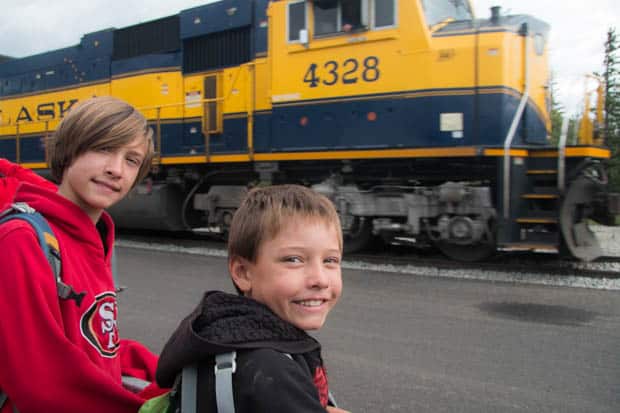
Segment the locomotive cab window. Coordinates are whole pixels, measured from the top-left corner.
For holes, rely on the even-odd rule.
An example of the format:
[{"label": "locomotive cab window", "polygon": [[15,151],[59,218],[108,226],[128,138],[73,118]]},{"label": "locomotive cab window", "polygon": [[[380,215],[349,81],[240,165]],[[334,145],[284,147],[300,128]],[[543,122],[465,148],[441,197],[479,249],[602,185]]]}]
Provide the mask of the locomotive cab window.
[{"label": "locomotive cab window", "polygon": [[288,6],[288,27],[287,25],[288,32],[287,36],[290,43],[297,43],[302,41],[301,34],[302,30],[307,29],[306,18],[306,1],[299,1],[297,2],[289,3]]},{"label": "locomotive cab window", "polygon": [[314,32],[315,36],[321,36],[365,30],[373,28],[391,27],[395,25],[396,0],[315,0],[313,3],[314,27]]},{"label": "locomotive cab window", "polygon": [[396,9],[395,0],[375,0],[373,10],[373,18],[374,22],[373,27],[376,28],[382,28],[391,27],[395,26],[396,18]]}]

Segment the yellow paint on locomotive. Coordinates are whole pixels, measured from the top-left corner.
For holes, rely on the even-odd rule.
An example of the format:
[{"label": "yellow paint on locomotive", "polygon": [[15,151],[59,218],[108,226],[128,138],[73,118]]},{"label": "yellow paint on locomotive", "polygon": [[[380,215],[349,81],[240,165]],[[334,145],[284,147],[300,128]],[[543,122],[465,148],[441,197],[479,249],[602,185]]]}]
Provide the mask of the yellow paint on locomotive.
[{"label": "yellow paint on locomotive", "polygon": [[[420,11],[417,2],[401,2],[399,4],[399,16],[396,22],[396,27],[352,33],[340,33],[319,37],[313,37],[313,25],[312,7],[307,7],[308,19],[309,40],[308,44],[291,43],[287,41],[287,2],[274,2],[270,4],[269,14],[271,18],[269,27],[270,51],[274,76],[272,88],[272,99],[274,103],[321,99],[341,98],[350,96],[397,92],[418,89],[429,89],[430,67],[431,56],[428,46],[428,32],[415,22],[420,20]],[[319,81],[313,86],[308,77],[312,65],[316,65],[315,74]]]},{"label": "yellow paint on locomotive", "polygon": [[[401,1],[397,2],[398,16],[394,28],[340,34],[314,38],[312,7],[307,7],[308,21],[308,44],[287,43],[287,7],[290,1],[272,2],[269,9],[270,22],[269,31],[270,47],[274,76],[272,88],[273,103],[301,104],[308,100],[327,100],[369,95],[387,95],[412,91],[410,95],[400,93],[399,98],[409,98],[418,96],[475,94],[475,87],[481,87],[480,93],[507,93],[519,98],[524,86],[524,68],[523,37],[514,32],[497,29],[476,31],[471,29],[435,37],[427,27],[420,1]],[[550,120],[546,106],[548,95],[547,85],[548,73],[546,44],[542,53],[536,53],[533,32],[529,38],[528,56],[530,99],[550,130]],[[358,81],[346,84],[340,81],[346,72],[370,56],[376,57],[380,63],[378,70],[391,76],[381,76],[374,82]],[[314,86],[304,79],[304,75],[316,75],[317,81]],[[316,65],[315,72],[311,72],[312,65]],[[327,88],[323,82],[330,84]]]},{"label": "yellow paint on locomotive", "polygon": [[[523,92],[525,81],[524,75],[525,71],[524,46],[524,38],[517,33],[511,32],[497,31],[499,32],[481,32],[478,37],[479,46],[478,53],[478,84],[480,88],[500,86],[521,93]],[[532,33],[528,38],[528,58],[529,86],[528,91],[530,101],[534,104],[534,108],[544,120],[549,134],[551,126],[547,104],[549,98],[548,81],[549,77],[548,60],[548,46],[544,43],[544,48],[537,53],[535,43],[536,33]],[[504,93],[512,93],[508,91]]]},{"label": "yellow paint on locomotive", "polygon": [[61,118],[74,102],[96,96],[109,95],[109,82],[100,82],[79,87],[74,87],[37,94],[25,94],[8,98],[0,99],[0,110],[3,114],[0,126],[0,140],[4,135],[13,138],[17,135],[41,134],[46,132],[51,133],[57,126]]},{"label": "yellow paint on locomotive", "polygon": [[[515,32],[489,28],[477,32],[471,29],[441,34],[428,28],[420,1],[395,0],[397,13],[394,27],[314,37],[313,11],[309,2],[306,8],[308,19],[308,44],[288,43],[287,38],[287,16],[289,1],[271,2],[268,8],[268,54],[238,66],[183,76],[180,68],[159,69],[116,76],[110,81],[47,92],[0,99],[0,138],[52,132],[70,101],[109,94],[119,97],[138,107],[150,121],[171,122],[175,120],[202,119],[204,110],[205,77],[218,73],[219,115],[224,118],[248,115],[248,123],[256,111],[269,112],[274,104],[286,105],[311,104],[315,101],[323,102],[373,98],[409,98],[445,95],[474,95],[477,86],[480,93],[508,93],[519,99],[524,85],[524,70],[523,37]],[[550,122],[547,110],[548,48],[535,47],[536,33],[532,33],[528,42],[530,100],[550,129]],[[213,156],[208,160],[225,162],[228,158]],[[264,153],[263,160],[276,160],[274,156]],[[251,128],[247,146],[252,149]],[[369,150],[367,157],[372,158],[378,155]],[[313,154],[313,159],[327,157]],[[53,105],[54,117],[48,114]],[[169,163],[183,162],[174,158]],[[313,76],[320,80],[313,84]],[[244,155],[234,161],[248,158]]]},{"label": "yellow paint on locomotive", "polygon": [[110,89],[111,95],[124,100],[140,109],[145,116],[150,120],[156,120],[158,117],[158,112],[157,108],[159,108],[159,118],[162,120],[171,119],[181,119],[184,115],[183,110],[183,106],[179,103],[183,101],[183,80],[180,68],[175,69],[177,70],[162,71],[144,74],[139,73],[131,73],[112,78]]}]

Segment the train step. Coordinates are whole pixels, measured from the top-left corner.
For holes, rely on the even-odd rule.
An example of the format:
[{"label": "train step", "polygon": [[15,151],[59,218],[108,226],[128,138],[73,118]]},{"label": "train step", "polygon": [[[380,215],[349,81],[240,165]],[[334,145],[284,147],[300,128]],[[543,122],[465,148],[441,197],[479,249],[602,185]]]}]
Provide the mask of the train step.
[{"label": "train step", "polygon": [[[549,158],[534,158],[530,157],[528,160],[528,171],[546,171],[544,172],[539,172],[538,174],[547,175],[552,174],[550,175],[557,174],[558,162],[557,157]],[[553,173],[550,172],[553,171]]]},{"label": "train step", "polygon": [[548,231],[546,230],[536,229],[522,228],[520,232],[519,241],[523,243],[546,244],[553,245],[557,245],[559,241],[559,232],[552,230]]},{"label": "train step", "polygon": [[521,217],[516,219],[516,222],[520,224],[558,224],[558,219],[554,217]]},{"label": "train step", "polygon": [[532,192],[540,192],[541,189],[545,192],[551,192],[555,190],[557,193],[558,180],[558,176],[553,174],[535,174],[533,175],[527,175],[527,179],[531,188],[533,188]]},{"label": "train step", "polygon": [[553,243],[549,243],[541,242],[543,243],[527,242],[515,242],[513,243],[506,243],[499,246],[499,249],[505,251],[533,251],[538,252],[557,253],[558,249],[557,244]]},{"label": "train step", "polygon": [[527,174],[530,175],[557,175],[557,170],[555,169],[530,169],[532,170],[527,170]]},{"label": "train step", "polygon": [[526,194],[523,194],[522,197],[523,199],[538,200],[554,200],[559,198],[560,197],[556,194],[552,193],[530,193]]}]

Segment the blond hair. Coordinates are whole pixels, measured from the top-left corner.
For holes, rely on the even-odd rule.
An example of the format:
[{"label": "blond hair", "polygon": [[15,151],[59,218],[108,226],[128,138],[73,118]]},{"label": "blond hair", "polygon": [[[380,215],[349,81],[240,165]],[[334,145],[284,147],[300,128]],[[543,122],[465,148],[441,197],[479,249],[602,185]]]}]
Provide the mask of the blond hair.
[{"label": "blond hair", "polygon": [[125,102],[113,97],[106,96],[91,98],[78,104],[70,110],[60,123],[51,138],[47,148],[52,177],[57,183],[61,182],[65,169],[71,165],[76,158],[88,151],[104,148],[117,148],[132,142],[140,135],[144,136],[147,149],[146,155],[140,167],[134,186],[148,174],[154,152],[152,136],[153,132],[143,115],[132,106]]},{"label": "blond hair", "polygon": [[343,243],[339,217],[333,204],[328,198],[311,189],[298,185],[278,185],[266,187],[256,188],[250,191],[233,216],[230,228],[228,242],[228,258],[240,257],[256,263],[259,248],[264,241],[275,238],[283,226],[292,219],[299,218],[317,219],[328,225],[333,225],[337,231],[340,250],[342,251]]}]

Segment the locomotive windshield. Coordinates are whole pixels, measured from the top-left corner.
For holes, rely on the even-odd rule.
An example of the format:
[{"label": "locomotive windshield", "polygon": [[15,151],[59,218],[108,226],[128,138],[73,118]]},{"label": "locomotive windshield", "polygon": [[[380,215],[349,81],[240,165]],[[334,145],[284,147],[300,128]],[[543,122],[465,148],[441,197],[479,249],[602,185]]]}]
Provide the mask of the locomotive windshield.
[{"label": "locomotive windshield", "polygon": [[469,2],[466,0],[422,0],[422,4],[425,14],[428,26],[431,27],[442,22],[455,21],[472,20],[473,16]]}]

